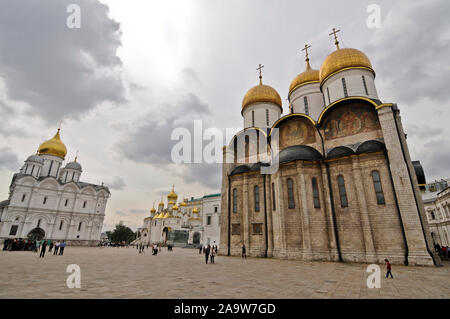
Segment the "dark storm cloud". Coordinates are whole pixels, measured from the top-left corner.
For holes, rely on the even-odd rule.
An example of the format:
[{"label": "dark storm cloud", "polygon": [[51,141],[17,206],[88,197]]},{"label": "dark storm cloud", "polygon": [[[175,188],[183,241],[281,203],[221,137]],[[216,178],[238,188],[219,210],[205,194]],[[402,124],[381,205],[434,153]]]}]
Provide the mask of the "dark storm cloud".
[{"label": "dark storm cloud", "polygon": [[[124,102],[124,89],[120,72],[121,62],[115,53],[120,45],[120,25],[108,17],[108,7],[98,1],[82,0],[38,0],[22,1],[6,0],[2,2],[0,13],[0,76],[5,81],[8,99],[24,101],[31,105],[30,114],[39,116],[49,122],[54,122],[63,118],[77,118],[103,101]],[[66,24],[66,20],[69,15],[66,11],[68,5],[73,3],[81,6],[81,29],[69,29]]]},{"label": "dark storm cloud", "polygon": [[16,171],[20,166],[20,164],[17,155],[13,152],[11,148],[7,147],[2,147],[4,148],[0,148],[0,169],[6,169]]},{"label": "dark storm cloud", "polygon": [[363,50],[369,52],[378,75],[382,80],[377,82],[381,96],[387,96],[405,103],[414,103],[421,102],[421,107],[431,109],[439,106],[438,102],[448,102],[448,83],[450,83],[450,66],[448,55],[450,51],[450,21],[447,16],[450,11],[450,2],[441,0],[421,1],[398,1],[382,21],[381,28],[375,32],[369,46]]}]

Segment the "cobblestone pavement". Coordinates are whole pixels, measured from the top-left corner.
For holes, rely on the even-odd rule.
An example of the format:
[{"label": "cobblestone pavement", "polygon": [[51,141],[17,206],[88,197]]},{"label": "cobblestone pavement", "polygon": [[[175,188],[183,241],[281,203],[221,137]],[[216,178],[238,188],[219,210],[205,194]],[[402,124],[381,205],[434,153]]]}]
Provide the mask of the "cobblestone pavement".
[{"label": "cobblestone pavement", "polygon": [[[207,298],[450,298],[450,263],[445,263],[444,267],[408,267],[393,265],[394,279],[384,279],[384,265],[382,265],[381,289],[369,289],[366,285],[366,265],[328,262],[308,262],[258,258],[216,257],[216,264],[205,264],[203,255],[199,255],[197,250],[174,248],[173,253],[166,250],[154,257],[148,249],[142,255],[134,248],[93,247],[91,248],[67,247],[64,256],[54,256],[49,254],[43,259],[38,258],[38,254],[31,252],[12,252],[0,251],[0,298]],[[68,264],[78,264],[81,269],[81,289],[67,289],[66,280],[69,275],[66,271]]]}]

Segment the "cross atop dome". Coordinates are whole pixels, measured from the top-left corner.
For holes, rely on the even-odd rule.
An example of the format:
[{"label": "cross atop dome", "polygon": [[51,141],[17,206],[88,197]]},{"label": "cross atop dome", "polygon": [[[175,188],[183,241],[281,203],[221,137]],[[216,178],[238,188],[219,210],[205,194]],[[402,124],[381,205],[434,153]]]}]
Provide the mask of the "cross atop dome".
[{"label": "cross atop dome", "polygon": [[333,35],[335,40],[335,44],[338,50],[340,49],[339,44],[338,38],[337,37],[337,33],[341,31],[342,30],[336,30],[335,28],[331,29],[333,30],[329,35],[329,36]]},{"label": "cross atop dome", "polygon": [[307,64],[306,70],[307,68],[307,70],[311,69],[311,67],[309,61],[309,55],[308,50],[311,46],[312,45],[305,44],[305,47],[300,51],[305,51],[305,60]]},{"label": "cross atop dome", "polygon": [[259,64],[259,67],[255,70],[259,71],[260,86],[261,84],[262,86],[262,68],[264,68],[264,65]]}]

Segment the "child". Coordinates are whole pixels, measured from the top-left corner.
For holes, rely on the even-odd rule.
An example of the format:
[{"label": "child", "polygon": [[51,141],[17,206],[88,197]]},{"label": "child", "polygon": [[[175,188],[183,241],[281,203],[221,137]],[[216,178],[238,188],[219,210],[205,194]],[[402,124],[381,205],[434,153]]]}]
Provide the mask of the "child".
[{"label": "child", "polygon": [[389,275],[390,275],[393,280],[393,276],[391,272],[391,265],[389,261],[387,260],[389,259],[385,259],[387,271],[386,276],[387,279]]}]

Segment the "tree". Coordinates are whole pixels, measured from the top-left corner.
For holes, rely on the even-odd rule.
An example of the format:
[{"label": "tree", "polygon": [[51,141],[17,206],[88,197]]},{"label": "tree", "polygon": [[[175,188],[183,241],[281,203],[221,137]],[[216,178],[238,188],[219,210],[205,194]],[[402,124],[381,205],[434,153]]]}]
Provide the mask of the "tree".
[{"label": "tree", "polygon": [[128,227],[124,225],[116,225],[116,227],[112,232],[110,236],[112,242],[120,242],[125,241],[125,242],[129,243],[135,239],[135,235],[133,231]]}]

